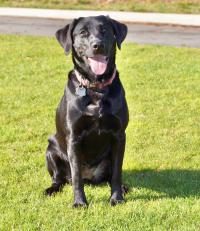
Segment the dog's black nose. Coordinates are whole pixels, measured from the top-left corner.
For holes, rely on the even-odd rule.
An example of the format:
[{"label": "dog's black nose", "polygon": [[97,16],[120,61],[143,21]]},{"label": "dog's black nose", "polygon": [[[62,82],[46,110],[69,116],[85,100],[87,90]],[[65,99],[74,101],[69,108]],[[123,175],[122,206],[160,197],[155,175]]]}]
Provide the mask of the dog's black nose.
[{"label": "dog's black nose", "polygon": [[92,45],[92,47],[94,51],[98,51],[104,49],[105,46],[104,45],[102,42],[94,42]]}]

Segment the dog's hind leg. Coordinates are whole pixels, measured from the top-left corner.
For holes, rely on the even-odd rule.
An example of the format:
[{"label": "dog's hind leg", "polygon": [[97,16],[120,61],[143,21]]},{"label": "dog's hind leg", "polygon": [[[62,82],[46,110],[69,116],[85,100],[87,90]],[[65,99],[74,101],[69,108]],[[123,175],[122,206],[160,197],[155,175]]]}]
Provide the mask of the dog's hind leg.
[{"label": "dog's hind leg", "polygon": [[61,151],[58,143],[55,137],[56,136],[51,136],[48,141],[49,141],[49,144],[47,148],[46,155],[47,168],[52,179],[52,183],[51,187],[50,187],[45,190],[45,194],[50,196],[55,193],[61,191],[63,187],[66,183],[70,183],[71,175],[70,167],[69,164],[68,159],[66,154]]}]

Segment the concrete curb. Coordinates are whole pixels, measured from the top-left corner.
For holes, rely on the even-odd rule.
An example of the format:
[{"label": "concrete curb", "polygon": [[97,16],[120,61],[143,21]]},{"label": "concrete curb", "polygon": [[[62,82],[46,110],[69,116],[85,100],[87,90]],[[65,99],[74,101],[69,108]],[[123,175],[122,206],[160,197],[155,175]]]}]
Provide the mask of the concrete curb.
[{"label": "concrete curb", "polygon": [[108,15],[112,18],[122,22],[129,23],[136,23],[159,24],[168,24],[172,25],[191,26],[200,26],[200,15],[182,14],[174,14],[152,13],[148,13],[128,12],[106,11],[92,11],[70,10],[61,10],[43,9],[21,8],[14,8],[0,7],[0,16],[26,17],[33,18],[59,19],[63,19],[70,20],[74,18],[81,17],[89,16],[104,15]]}]

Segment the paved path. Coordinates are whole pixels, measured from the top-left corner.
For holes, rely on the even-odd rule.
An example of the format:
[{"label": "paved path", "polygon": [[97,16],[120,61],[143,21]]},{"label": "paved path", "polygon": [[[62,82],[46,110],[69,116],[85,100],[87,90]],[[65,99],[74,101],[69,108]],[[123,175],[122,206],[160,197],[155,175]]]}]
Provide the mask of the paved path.
[{"label": "paved path", "polygon": [[[196,47],[200,48],[200,27],[184,27],[180,26],[160,25],[153,25],[145,24],[133,23],[128,25],[129,32],[127,37],[127,41],[135,42],[142,44],[155,44],[166,45],[179,46]],[[13,34],[41,36],[54,36],[56,30],[60,28],[66,24],[70,22],[70,20],[58,19],[33,18],[19,17],[12,17],[0,16],[0,34]]]},{"label": "paved path", "polygon": [[139,23],[137,22],[143,23],[166,24],[175,25],[200,26],[200,14],[178,14],[156,13],[152,13],[132,12],[110,11],[102,11],[80,10],[65,10],[45,9],[23,8],[18,8],[0,7],[0,16],[29,17],[40,18],[57,19],[61,19],[70,20],[77,17],[93,16],[100,15],[108,15],[112,18],[116,20],[128,23]]}]

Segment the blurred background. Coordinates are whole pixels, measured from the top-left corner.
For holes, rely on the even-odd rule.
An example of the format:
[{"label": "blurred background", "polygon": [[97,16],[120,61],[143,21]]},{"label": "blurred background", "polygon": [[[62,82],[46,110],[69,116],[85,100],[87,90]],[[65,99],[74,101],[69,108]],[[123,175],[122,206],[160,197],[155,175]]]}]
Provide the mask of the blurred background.
[{"label": "blurred background", "polygon": [[19,7],[25,7],[44,8],[67,9],[91,10],[106,10],[127,11],[150,12],[176,13],[191,13],[198,14],[200,11],[200,0],[0,0],[0,6]]}]

